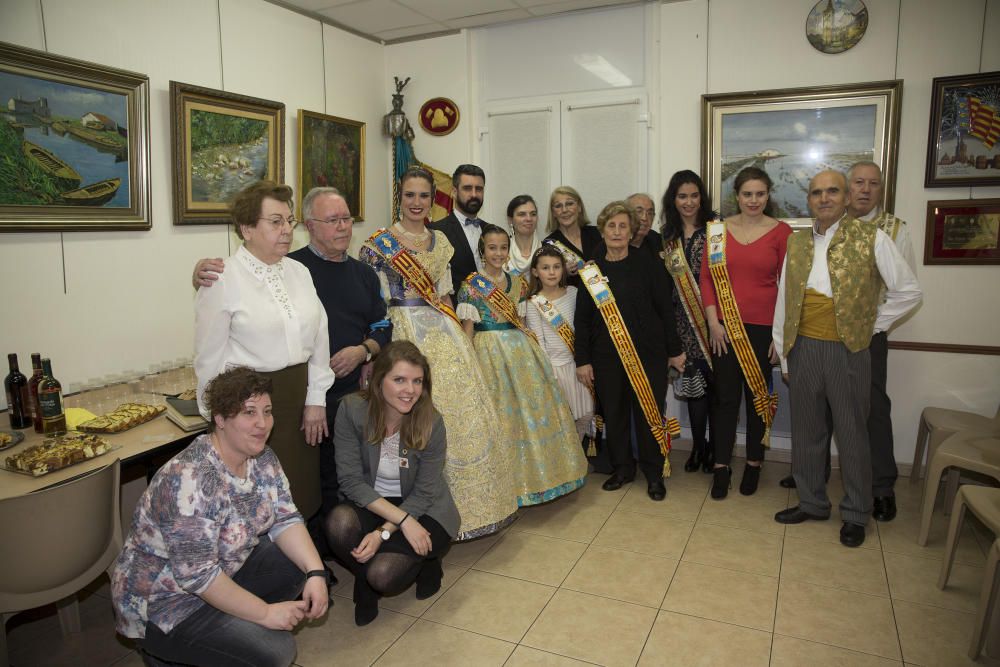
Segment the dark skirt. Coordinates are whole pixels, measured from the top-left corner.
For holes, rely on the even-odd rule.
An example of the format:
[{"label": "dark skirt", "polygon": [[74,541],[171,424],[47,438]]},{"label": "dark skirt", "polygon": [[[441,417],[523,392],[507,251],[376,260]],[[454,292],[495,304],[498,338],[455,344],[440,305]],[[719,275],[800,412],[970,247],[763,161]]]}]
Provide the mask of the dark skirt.
[{"label": "dark skirt", "polygon": [[274,425],[268,444],[277,456],[288,479],[294,503],[305,519],[316,513],[321,504],[320,465],[319,447],[312,447],[307,444],[301,426],[306,397],[308,378],[307,364],[302,363],[277,371],[261,373],[272,380],[273,388],[271,396]]}]

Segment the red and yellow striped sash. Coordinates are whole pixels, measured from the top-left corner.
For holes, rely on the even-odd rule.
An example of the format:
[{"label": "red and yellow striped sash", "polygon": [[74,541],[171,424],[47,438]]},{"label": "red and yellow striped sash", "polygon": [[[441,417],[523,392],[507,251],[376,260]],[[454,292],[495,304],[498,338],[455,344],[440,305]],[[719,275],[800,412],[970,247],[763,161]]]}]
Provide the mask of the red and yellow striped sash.
[{"label": "red and yellow striped sash", "polygon": [[386,229],[381,228],[369,238],[368,242],[412,287],[428,304],[457,323],[461,324],[453,308],[441,299],[436,290],[434,282],[428,274],[426,270],[415,258],[410,251],[406,248],[390,233]]},{"label": "red and yellow striped sash", "polygon": [[505,292],[480,272],[472,272],[465,281],[473,292],[483,298],[492,311],[509,322],[532,339],[536,340],[535,334],[525,324],[517,312],[517,307]]},{"label": "red and yellow striped sash", "polygon": [[666,246],[664,259],[667,269],[673,280],[685,312],[695,334],[696,339],[706,361],[711,367],[711,358],[707,324],[704,314],[702,301],[699,288],[686,259],[684,252],[682,239],[678,238],[668,242]]}]

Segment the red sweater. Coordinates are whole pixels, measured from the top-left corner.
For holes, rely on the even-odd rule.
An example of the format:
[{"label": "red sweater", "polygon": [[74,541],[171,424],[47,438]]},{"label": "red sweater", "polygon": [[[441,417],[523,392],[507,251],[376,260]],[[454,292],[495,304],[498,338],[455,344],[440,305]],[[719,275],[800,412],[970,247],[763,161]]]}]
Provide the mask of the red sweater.
[{"label": "red sweater", "polygon": [[[778,282],[785,258],[787,239],[793,232],[792,227],[781,221],[773,229],[749,245],[740,244],[727,230],[726,259],[731,286],[744,323],[772,326],[773,321]],[[706,241],[704,255],[701,267],[700,286],[704,307],[717,306],[717,298],[709,267],[708,255],[709,245]],[[717,313],[719,320],[723,319],[720,307]]]}]

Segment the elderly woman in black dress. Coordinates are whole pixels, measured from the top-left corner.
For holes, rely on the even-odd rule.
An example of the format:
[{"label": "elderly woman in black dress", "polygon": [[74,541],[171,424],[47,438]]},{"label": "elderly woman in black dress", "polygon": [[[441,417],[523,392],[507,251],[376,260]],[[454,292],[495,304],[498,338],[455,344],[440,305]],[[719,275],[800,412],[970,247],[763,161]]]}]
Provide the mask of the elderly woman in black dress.
[{"label": "elderly woman in black dress", "polygon": [[[663,266],[653,261],[643,252],[628,245],[639,225],[633,208],[620,200],[606,205],[596,223],[605,244],[604,252],[593,260],[613,296],[627,335],[631,339],[648,382],[658,412],[662,411],[667,389],[668,365],[683,371],[685,358],[677,331],[671,297],[672,286]],[[584,385],[594,388],[602,407],[605,424],[605,436],[614,473],[603,485],[604,490],[615,490],[632,481],[636,471],[636,462],[632,456],[630,432],[633,424],[638,448],[638,466],[646,478],[650,499],[661,500],[666,496],[663,478],[664,456],[629,378],[608,324],[586,285],[578,291],[575,319],[576,339],[575,356],[578,378]],[[583,282],[592,280],[585,276]]]}]

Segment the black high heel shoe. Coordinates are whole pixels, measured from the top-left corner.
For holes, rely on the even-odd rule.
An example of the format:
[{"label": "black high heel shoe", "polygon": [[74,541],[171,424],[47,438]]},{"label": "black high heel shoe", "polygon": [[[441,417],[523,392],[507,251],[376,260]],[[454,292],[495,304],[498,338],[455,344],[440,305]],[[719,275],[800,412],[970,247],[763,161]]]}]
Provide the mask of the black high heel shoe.
[{"label": "black high heel shoe", "polygon": [[732,471],[729,466],[715,467],[713,471],[714,477],[711,489],[711,496],[713,499],[720,500],[726,497],[731,486],[731,479]]},{"label": "black high heel shoe", "polygon": [[701,464],[703,456],[702,448],[696,443],[694,443],[692,450],[687,460],[684,465],[684,470],[687,472],[692,472],[697,471]]},{"label": "black high heel shoe", "polygon": [[712,474],[713,472],[715,461],[714,443],[707,442],[705,448],[702,458],[702,472],[706,474]]}]

